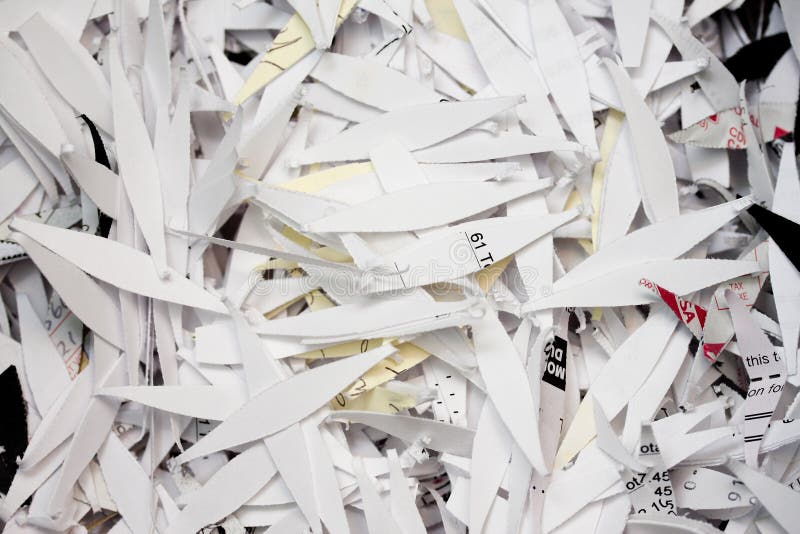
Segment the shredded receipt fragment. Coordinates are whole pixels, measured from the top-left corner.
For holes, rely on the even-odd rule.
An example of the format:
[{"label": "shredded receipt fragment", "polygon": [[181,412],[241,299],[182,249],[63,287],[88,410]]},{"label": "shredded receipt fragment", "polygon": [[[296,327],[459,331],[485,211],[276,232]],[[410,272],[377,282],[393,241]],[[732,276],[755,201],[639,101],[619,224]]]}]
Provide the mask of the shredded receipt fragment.
[{"label": "shredded receipt fragment", "polygon": [[711,534],[800,533],[800,177],[796,136],[800,90],[800,2],[793,0],[79,0],[64,2],[0,0],[0,507],[1,534]]}]

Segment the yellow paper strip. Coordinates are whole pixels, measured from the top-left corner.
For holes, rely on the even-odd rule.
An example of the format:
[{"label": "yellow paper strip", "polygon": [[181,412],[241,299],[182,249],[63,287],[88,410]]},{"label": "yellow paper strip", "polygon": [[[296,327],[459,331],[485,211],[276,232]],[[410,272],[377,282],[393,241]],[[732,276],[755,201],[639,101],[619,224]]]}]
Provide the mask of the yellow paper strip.
[{"label": "yellow paper strip", "polygon": [[469,40],[462,24],[459,16],[453,4],[452,0],[426,0],[426,5],[433,21],[434,27],[437,31],[468,42]]},{"label": "yellow paper strip", "polygon": [[[299,15],[295,14],[289,20],[286,25],[278,34],[270,47],[265,53],[251,75],[245,82],[236,95],[233,101],[234,105],[239,105],[252,96],[278,76],[317,47],[308,27]],[[343,0],[337,18],[336,29],[344,21],[356,4],[358,0]]]},{"label": "yellow paper strip", "polygon": [[414,397],[391,391],[383,387],[378,387],[357,397],[353,398],[349,398],[342,394],[337,395],[330,403],[333,410],[355,410],[368,411],[389,414],[393,414],[415,406],[416,402]]},{"label": "yellow paper strip", "polygon": [[483,293],[487,293],[498,279],[510,262],[513,256],[508,256],[476,272],[474,276],[479,286]]},{"label": "yellow paper strip", "polygon": [[355,355],[376,348],[384,343],[384,338],[378,338],[374,339],[370,339],[354,340],[326,347],[322,349],[318,349],[295,355],[294,357],[312,360],[317,359],[323,359],[340,358]]},{"label": "yellow paper strip", "polygon": [[581,403],[558,449],[554,463],[553,471],[562,469],[566,464],[595,438],[596,432],[593,401],[591,396],[587,395]]},{"label": "yellow paper strip", "polygon": [[370,162],[358,162],[360,163],[345,164],[305,175],[278,185],[278,187],[292,191],[308,193],[313,193],[330,186],[356,176],[366,174],[375,170]]},{"label": "yellow paper strip", "polygon": [[290,271],[298,268],[298,263],[290,261],[279,258],[273,258],[265,262],[254,267],[254,270],[275,270],[280,269]]},{"label": "yellow paper strip", "polygon": [[624,114],[617,110],[609,109],[600,145],[600,153],[601,159],[595,165],[593,171],[591,190],[592,205],[593,211],[591,218],[592,228],[592,237],[593,251],[596,250],[599,215],[605,169],[609,156],[616,142],[624,120]]},{"label": "yellow paper strip", "polygon": [[[345,394],[345,396],[355,397],[391,380],[399,374],[424,361],[430,354],[411,343],[403,343],[398,346],[398,352],[392,357],[385,359],[362,375]],[[394,359],[399,357],[399,363]]]},{"label": "yellow paper strip", "polygon": [[301,233],[285,225],[281,231],[282,235],[320,258],[330,261],[342,263],[352,263],[352,258],[348,255],[342,252],[326,246],[322,246]]},{"label": "yellow paper strip", "polygon": [[284,303],[271,310],[266,311],[263,316],[268,319],[272,319],[277,316],[295,303],[300,301],[305,296],[301,296]]}]

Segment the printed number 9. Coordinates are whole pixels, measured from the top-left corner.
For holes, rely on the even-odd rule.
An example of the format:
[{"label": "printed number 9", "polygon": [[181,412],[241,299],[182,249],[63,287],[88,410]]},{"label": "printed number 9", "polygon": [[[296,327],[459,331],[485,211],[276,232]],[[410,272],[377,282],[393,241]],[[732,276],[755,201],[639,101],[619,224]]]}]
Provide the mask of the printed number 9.
[{"label": "printed number 9", "polygon": [[482,240],[483,239],[483,235],[480,233],[475,233],[470,236],[470,240],[473,242],[477,242]]}]

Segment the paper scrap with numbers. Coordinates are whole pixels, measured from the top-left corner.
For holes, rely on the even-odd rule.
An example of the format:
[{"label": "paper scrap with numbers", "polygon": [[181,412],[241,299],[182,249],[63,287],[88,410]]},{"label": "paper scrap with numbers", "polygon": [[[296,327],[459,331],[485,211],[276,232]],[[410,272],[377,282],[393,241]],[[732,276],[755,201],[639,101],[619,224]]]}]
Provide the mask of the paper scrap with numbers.
[{"label": "paper scrap with numbers", "polygon": [[0,531],[4,534],[768,534],[800,532],[800,183],[796,140],[800,86],[800,1],[787,0],[0,0]]}]

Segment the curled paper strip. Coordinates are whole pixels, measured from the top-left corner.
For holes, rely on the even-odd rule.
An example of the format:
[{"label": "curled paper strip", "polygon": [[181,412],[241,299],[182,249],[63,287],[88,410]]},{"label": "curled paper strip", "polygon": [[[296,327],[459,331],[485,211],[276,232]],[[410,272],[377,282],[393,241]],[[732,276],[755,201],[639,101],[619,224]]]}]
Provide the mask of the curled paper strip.
[{"label": "curled paper strip", "polygon": [[603,534],[796,532],[800,523],[800,246],[800,176],[794,139],[800,90],[800,9],[796,0],[74,0],[66,2],[4,0],[0,2],[0,477],[0,519],[4,533],[137,534]]}]

